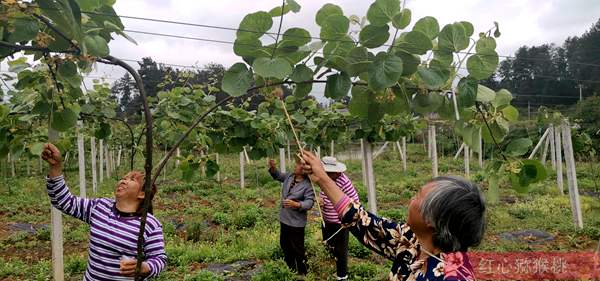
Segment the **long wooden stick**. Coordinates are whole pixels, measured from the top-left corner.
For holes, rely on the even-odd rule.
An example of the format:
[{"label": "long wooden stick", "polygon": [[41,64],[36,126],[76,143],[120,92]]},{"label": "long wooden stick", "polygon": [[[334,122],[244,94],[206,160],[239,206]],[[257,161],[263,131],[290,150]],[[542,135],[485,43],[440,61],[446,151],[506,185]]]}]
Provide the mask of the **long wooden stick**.
[{"label": "long wooden stick", "polygon": [[[294,127],[290,116],[288,112],[284,101],[280,100],[282,104],[287,121],[291,129],[294,136],[295,141],[299,149],[299,152],[303,158],[304,154],[301,143]],[[317,205],[318,208],[321,221],[323,228],[325,224],[320,204],[316,197],[317,193],[315,189],[311,179],[308,175],[308,179],[314,194],[315,194],[315,201]]]}]

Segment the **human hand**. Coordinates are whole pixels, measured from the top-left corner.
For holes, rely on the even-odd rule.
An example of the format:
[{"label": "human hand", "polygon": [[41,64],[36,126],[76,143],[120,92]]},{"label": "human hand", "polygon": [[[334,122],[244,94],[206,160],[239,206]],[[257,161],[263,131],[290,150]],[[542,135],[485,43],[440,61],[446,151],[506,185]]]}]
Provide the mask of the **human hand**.
[{"label": "human hand", "polygon": [[61,154],[58,148],[54,145],[50,143],[44,144],[44,149],[41,155],[42,159],[48,163],[50,167],[49,176],[54,177],[58,176],[62,174],[62,159]]},{"label": "human hand", "polygon": [[269,159],[268,163],[270,171],[271,170],[277,169],[276,168],[276,164],[275,160],[271,159]]},{"label": "human hand", "polygon": [[303,168],[304,172],[309,176],[314,183],[318,183],[325,178],[329,177],[328,176],[324,169],[323,165],[320,159],[310,152],[305,150],[302,151]]},{"label": "human hand", "polygon": [[301,205],[299,202],[289,199],[285,199],[283,202],[284,209],[285,208],[289,208],[298,209],[302,206]]},{"label": "human hand", "polygon": [[[135,276],[135,272],[137,264],[137,259],[133,258],[123,257],[120,261],[120,271],[121,275],[131,277]],[[142,262],[140,273],[143,276],[148,276],[150,273],[150,268],[147,262]]]}]

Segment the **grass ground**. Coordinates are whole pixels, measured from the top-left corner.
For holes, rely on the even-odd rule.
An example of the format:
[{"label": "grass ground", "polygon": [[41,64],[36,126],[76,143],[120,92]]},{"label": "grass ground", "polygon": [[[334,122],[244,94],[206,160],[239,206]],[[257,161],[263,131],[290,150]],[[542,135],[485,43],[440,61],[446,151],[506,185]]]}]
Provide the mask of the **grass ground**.
[{"label": "grass ground", "polygon": [[[160,177],[158,196],[155,201],[155,215],[163,222],[169,266],[158,280],[293,280],[293,276],[281,261],[282,253],[279,247],[278,204],[280,184],[272,180],[266,171],[266,160],[254,161],[246,167],[246,189],[239,189],[239,171],[237,154],[230,157],[221,157],[223,179],[221,183],[199,177],[191,182],[179,181],[179,170],[170,170],[166,178]],[[498,251],[521,251],[542,250],[575,251],[596,250],[600,236],[600,205],[597,172],[591,163],[578,163],[579,185],[583,211],[584,229],[576,229],[571,222],[569,196],[559,194],[555,182],[555,175],[551,173],[549,179],[536,185],[529,194],[518,194],[508,189],[501,189],[501,203],[488,209],[488,227],[484,242],[475,250]],[[32,177],[4,178],[0,180],[0,280],[49,280],[51,276],[51,261],[49,219],[50,205],[45,190],[43,176],[37,175]],[[420,145],[410,145],[409,150],[409,170],[403,173],[397,153],[390,150],[375,160],[374,167],[376,177],[379,214],[400,220],[405,219],[407,202],[423,183],[430,179],[431,165]],[[68,280],[81,280],[86,266],[88,226],[74,219],[65,217],[64,222],[65,271]],[[321,243],[318,214],[312,211],[306,239],[310,270],[307,280],[331,280],[335,270],[334,262]],[[350,263],[351,280],[385,280],[390,263],[372,254],[351,237],[350,246]],[[509,241],[500,237],[501,232],[536,229],[550,233],[555,239],[540,243],[529,243],[525,241]],[[348,160],[348,173],[365,203],[366,192],[362,184],[360,160]],[[462,175],[463,162],[449,157],[441,157],[439,166],[440,174]],[[115,176],[102,182],[97,196],[111,196],[116,180]],[[77,170],[67,170],[68,182],[73,192],[78,193]],[[474,161],[472,165],[472,179],[481,183],[482,177]],[[36,230],[14,230],[20,226],[24,228],[32,225]]]}]

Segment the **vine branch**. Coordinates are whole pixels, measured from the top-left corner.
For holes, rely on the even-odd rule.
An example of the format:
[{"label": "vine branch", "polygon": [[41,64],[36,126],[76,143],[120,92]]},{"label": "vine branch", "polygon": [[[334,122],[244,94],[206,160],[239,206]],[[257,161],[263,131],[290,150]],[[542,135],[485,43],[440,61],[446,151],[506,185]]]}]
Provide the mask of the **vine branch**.
[{"label": "vine branch", "polygon": [[[493,134],[486,117],[485,116],[480,107],[480,103],[478,102],[476,102],[476,108],[482,117],[487,128],[490,133],[490,135],[496,147],[499,151],[501,156],[502,156],[505,161],[508,161],[507,157],[504,154]],[[487,108],[486,111],[487,113]]]}]

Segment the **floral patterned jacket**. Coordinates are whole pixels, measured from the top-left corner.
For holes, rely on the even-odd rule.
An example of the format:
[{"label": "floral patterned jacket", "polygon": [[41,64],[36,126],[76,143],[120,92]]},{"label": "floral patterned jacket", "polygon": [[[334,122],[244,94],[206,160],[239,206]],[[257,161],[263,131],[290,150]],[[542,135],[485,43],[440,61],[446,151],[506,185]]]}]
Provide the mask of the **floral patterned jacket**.
[{"label": "floral patterned jacket", "polygon": [[389,275],[389,281],[437,281],[460,280],[474,280],[470,264],[466,255],[460,252],[447,254],[440,254],[435,257],[427,257],[427,268],[424,268],[425,260],[417,260],[421,252],[419,241],[406,223],[397,223],[385,218],[381,218],[368,212],[359,203],[351,202],[349,209],[342,219],[342,224],[349,229],[352,234],[367,247],[394,262]]}]

